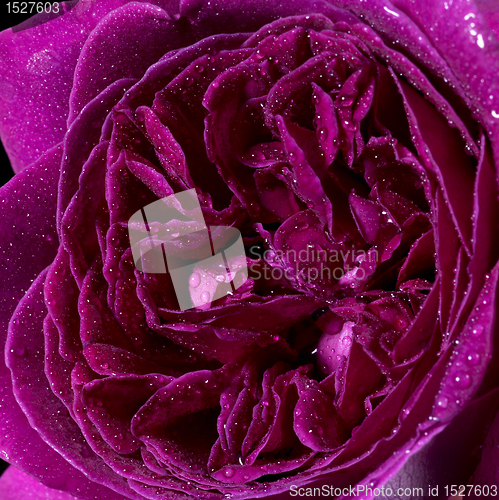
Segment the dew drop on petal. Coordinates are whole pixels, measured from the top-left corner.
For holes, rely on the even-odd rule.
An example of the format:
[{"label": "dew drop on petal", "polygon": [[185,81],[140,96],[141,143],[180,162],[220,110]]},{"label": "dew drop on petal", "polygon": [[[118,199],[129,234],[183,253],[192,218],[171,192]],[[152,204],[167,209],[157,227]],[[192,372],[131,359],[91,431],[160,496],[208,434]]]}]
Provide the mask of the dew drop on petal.
[{"label": "dew drop on petal", "polygon": [[20,357],[24,356],[25,352],[25,348],[22,346],[17,346],[10,352],[13,352],[14,355]]},{"label": "dew drop on petal", "polygon": [[443,409],[447,408],[449,402],[447,397],[443,396],[439,396],[439,397],[437,400],[437,405],[438,407]]},{"label": "dew drop on petal", "polygon": [[189,285],[194,288],[200,285],[201,279],[199,273],[195,272],[191,274],[191,275],[189,278]]},{"label": "dew drop on petal", "polygon": [[484,329],[482,325],[478,325],[471,331],[472,335],[476,337],[480,336],[483,332]]},{"label": "dew drop on petal", "polygon": [[479,353],[474,353],[467,356],[466,361],[471,365],[475,366],[478,364],[479,364],[481,358]]},{"label": "dew drop on petal", "polygon": [[455,384],[460,387],[463,388],[468,388],[471,383],[471,378],[469,374],[463,373],[459,373],[461,374],[456,375],[454,379]]}]

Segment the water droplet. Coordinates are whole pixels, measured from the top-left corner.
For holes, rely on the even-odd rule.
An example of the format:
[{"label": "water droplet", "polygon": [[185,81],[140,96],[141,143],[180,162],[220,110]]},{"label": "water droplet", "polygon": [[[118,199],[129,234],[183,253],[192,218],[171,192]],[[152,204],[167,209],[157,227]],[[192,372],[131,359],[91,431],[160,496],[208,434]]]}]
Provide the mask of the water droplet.
[{"label": "water droplet", "polygon": [[201,279],[199,273],[193,272],[195,273],[192,273],[189,279],[189,285],[194,288],[200,285]]},{"label": "water droplet", "polygon": [[455,384],[462,388],[466,388],[470,386],[471,382],[471,378],[469,374],[462,373],[457,375],[456,375],[454,379]]},{"label": "water droplet", "polygon": [[472,335],[476,337],[480,336],[483,332],[484,329],[482,325],[478,325],[471,331]]},{"label": "water droplet", "polygon": [[439,397],[437,400],[437,405],[438,407],[443,409],[447,408],[449,402],[447,397],[443,396],[439,396]]},{"label": "water droplet", "polygon": [[210,293],[206,291],[204,293],[203,291],[200,297],[200,298],[203,304],[205,304],[209,302],[210,300]]},{"label": "water droplet", "polygon": [[320,139],[325,140],[327,139],[328,135],[328,131],[326,127],[321,127],[323,128],[320,128],[318,132],[319,132]]},{"label": "water droplet", "polygon": [[225,281],[225,277],[222,275],[217,275],[215,278],[216,281],[220,283]]},{"label": "water droplet", "polygon": [[15,346],[11,351],[15,356],[22,357],[25,353],[25,348],[22,346]]},{"label": "water droplet", "polygon": [[468,355],[466,359],[467,362],[472,365],[475,366],[480,363],[480,354],[476,353],[474,353],[469,355]]},{"label": "water droplet", "polygon": [[224,473],[224,475],[228,478],[232,477],[234,475],[234,471],[231,469],[226,469]]},{"label": "water droplet", "polygon": [[307,222],[303,221],[301,222],[300,222],[296,225],[296,229],[297,231],[301,231],[306,230],[309,226],[309,224]]}]

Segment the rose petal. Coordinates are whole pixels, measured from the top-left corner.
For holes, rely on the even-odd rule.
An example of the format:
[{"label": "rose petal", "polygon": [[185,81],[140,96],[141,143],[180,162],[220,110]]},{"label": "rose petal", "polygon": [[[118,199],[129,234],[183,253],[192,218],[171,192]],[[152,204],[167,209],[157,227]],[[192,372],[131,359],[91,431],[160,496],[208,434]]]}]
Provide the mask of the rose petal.
[{"label": "rose petal", "polygon": [[83,107],[105,89],[108,84],[123,78],[140,78],[148,68],[170,50],[190,44],[192,36],[184,24],[180,30],[177,23],[171,20],[167,13],[160,7],[146,3],[129,3],[114,9],[109,15],[99,18],[99,23],[91,33],[80,50],[74,74],[74,79],[69,102],[68,127],[72,123]]},{"label": "rose petal", "polygon": [[[498,393],[497,389],[490,393],[469,403],[440,434],[436,436],[422,449],[410,458],[398,474],[385,484],[385,488],[391,488],[395,491],[399,488],[413,487],[434,488],[438,487],[440,492],[445,492],[446,486],[463,482],[471,484],[467,478],[471,479],[476,464],[480,457],[480,453],[484,435],[497,409],[497,399]],[[481,475],[481,471],[489,465],[493,467],[488,470],[497,471],[497,465],[494,461],[484,457],[474,475],[474,484],[483,485],[487,484],[492,485],[497,484],[497,480],[489,482],[486,475]],[[482,456],[493,451],[495,447],[489,447],[485,444]],[[380,495],[375,500],[388,500],[388,497]],[[463,433],[463,429],[468,429],[468,433]],[[492,427],[489,436],[494,432]]]},{"label": "rose petal", "polygon": [[4,117],[0,127],[0,135],[8,153],[15,171],[21,170],[37,159],[46,151],[62,140],[67,129],[68,103],[73,81],[73,76],[79,54],[86,39],[99,20],[112,10],[123,4],[125,0],[104,0],[98,3],[93,2],[77,5],[70,9],[62,3],[60,9],[65,14],[49,22],[36,25],[22,31],[4,30],[0,36],[1,51],[0,60],[0,72],[2,79],[0,94],[0,114]]},{"label": "rose petal", "polygon": [[0,481],[0,495],[3,500],[17,500],[20,498],[32,500],[76,500],[76,497],[62,491],[49,488],[36,480],[32,477],[11,465],[2,475]]},{"label": "rose petal", "polygon": [[[101,459],[88,451],[88,446],[76,424],[61,401],[53,394],[46,378],[40,375],[44,371],[43,340],[43,320],[47,313],[43,298],[43,285],[46,275],[45,271],[36,279],[26,295],[20,302],[9,327],[6,362],[12,373],[14,394],[19,405],[25,413],[31,426],[38,432],[39,436],[29,438],[31,450],[40,436],[64,457],[54,453],[53,463],[48,467],[48,455],[38,463],[44,463],[43,469],[50,467],[61,475],[56,483],[59,489],[77,493],[81,492],[96,500],[104,496],[118,500],[124,497],[115,490],[127,495],[132,494],[124,479],[105,466]],[[19,433],[25,438],[30,434],[20,427],[17,419],[17,426],[12,437]],[[36,475],[46,481],[43,472]],[[34,456],[30,454],[29,461],[33,464]],[[84,475],[80,469],[86,470]],[[103,482],[110,487],[103,486]]]},{"label": "rose petal", "polygon": [[[435,169],[444,197],[449,206],[450,213],[463,245],[470,252],[472,233],[471,220],[469,216],[473,209],[473,193],[472,189],[475,170],[475,163],[469,155],[463,154],[465,150],[465,144],[460,137],[458,131],[449,127],[442,115],[410,86],[402,82],[398,82],[399,91],[403,97],[411,129],[415,139],[415,145],[421,157],[428,159],[430,171]],[[425,144],[429,150],[428,154],[424,149]]]},{"label": "rose petal", "polygon": [[[499,440],[499,413],[497,413],[495,418],[484,442],[481,456],[481,460],[474,474],[474,484],[479,485],[497,486],[499,479],[499,453],[497,444]],[[493,392],[497,394],[497,390]]]}]

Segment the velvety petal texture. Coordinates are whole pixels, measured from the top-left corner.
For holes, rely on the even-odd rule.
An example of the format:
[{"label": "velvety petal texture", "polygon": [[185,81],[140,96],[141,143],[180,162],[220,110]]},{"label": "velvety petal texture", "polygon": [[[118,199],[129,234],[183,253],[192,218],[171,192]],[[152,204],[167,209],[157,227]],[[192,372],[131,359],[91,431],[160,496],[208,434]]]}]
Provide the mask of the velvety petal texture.
[{"label": "velvety petal texture", "polygon": [[358,493],[359,499],[376,496],[384,484],[416,486],[449,477],[429,478],[424,469],[450,452],[460,425],[479,421],[466,443],[467,459],[459,470],[478,485],[497,482],[497,422],[499,238],[498,140],[499,50],[495,7],[487,1],[338,0],[84,1],[58,4],[61,12],[0,33],[0,134],[17,175],[0,190],[0,302],[0,337],[5,356],[0,371],[0,446],[2,457],[13,465],[0,481],[1,498],[143,500],[290,498],[290,487],[301,496],[312,496],[313,488],[372,488],[377,494]]},{"label": "velvety petal texture", "polygon": [[76,498],[62,491],[50,489],[30,476],[16,468],[12,466],[2,474],[0,481],[0,493],[4,500],[15,500],[22,498],[29,500],[74,500]]}]

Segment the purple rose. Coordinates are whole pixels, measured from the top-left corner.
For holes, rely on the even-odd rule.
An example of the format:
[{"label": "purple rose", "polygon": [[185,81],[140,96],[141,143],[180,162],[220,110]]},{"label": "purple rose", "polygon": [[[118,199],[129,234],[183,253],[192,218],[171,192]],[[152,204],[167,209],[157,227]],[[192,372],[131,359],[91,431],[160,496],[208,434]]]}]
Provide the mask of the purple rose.
[{"label": "purple rose", "polygon": [[[1,318],[5,356],[0,391],[2,457],[12,465],[0,483],[0,490],[8,500],[33,494],[56,499],[237,499],[302,496],[315,487],[331,496],[365,498],[380,495],[383,484],[411,484],[396,472],[409,460],[419,476],[438,455],[435,444],[415,453],[446,427],[454,438],[468,421],[480,421],[471,441],[464,484],[498,485],[497,355],[494,344],[498,260],[499,50],[496,2],[373,0],[204,1],[200,0],[141,2],[83,0],[59,6],[18,28],[0,33],[0,134],[17,176],[2,188]],[[191,189],[198,197],[203,222],[225,244],[228,237],[212,228],[223,225],[242,237],[246,255],[225,257],[223,273],[203,261],[200,234],[179,246],[174,238],[200,227],[189,218],[194,209],[178,203],[167,223],[153,220],[140,227],[134,214],[146,214],[151,204]],[[177,293],[174,271],[152,272],[135,258],[133,231],[143,232],[142,247],[154,239],[183,266],[193,265],[183,299]]]}]

